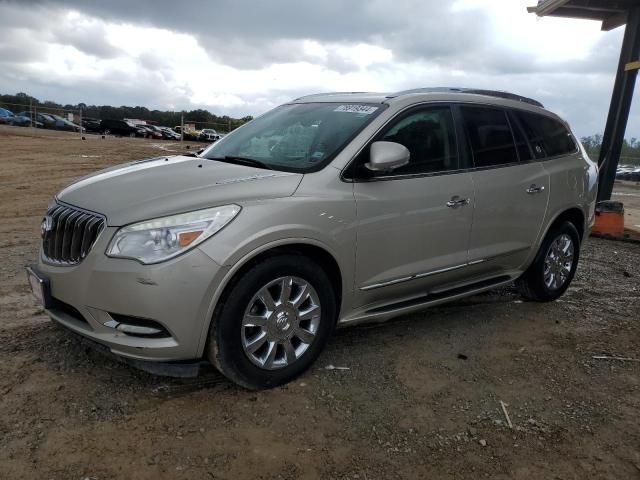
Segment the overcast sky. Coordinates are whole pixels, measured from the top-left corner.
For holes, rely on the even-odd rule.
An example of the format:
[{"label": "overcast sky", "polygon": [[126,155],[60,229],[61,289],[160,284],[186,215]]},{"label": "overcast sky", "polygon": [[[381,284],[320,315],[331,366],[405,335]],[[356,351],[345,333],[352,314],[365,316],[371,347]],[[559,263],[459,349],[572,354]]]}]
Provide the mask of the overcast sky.
[{"label": "overcast sky", "polygon": [[[525,11],[536,0],[313,0],[191,0],[187,3],[174,0],[116,0],[18,1],[0,0],[0,93],[26,92],[44,100],[72,103],[134,105],[163,109],[207,108],[214,113],[236,116],[256,115],[302,94],[327,91],[392,91],[423,86],[475,87],[506,90],[538,99],[549,108],[569,120],[579,136],[603,132],[624,28],[602,33],[598,22],[535,17]],[[627,137],[640,136],[640,108],[633,107]]]}]

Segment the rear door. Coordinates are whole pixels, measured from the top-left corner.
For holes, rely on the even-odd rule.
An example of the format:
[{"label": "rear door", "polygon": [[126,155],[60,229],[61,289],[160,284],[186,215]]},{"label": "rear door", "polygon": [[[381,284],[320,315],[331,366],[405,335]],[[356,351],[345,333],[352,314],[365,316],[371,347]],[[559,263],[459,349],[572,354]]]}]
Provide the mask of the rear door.
[{"label": "rear door", "polygon": [[477,271],[496,272],[516,269],[524,263],[535,244],[545,216],[549,195],[549,176],[540,162],[534,159],[530,148],[519,126],[511,121],[507,110],[495,107],[465,105],[460,107],[462,120],[474,166],[472,176],[476,194],[469,250],[469,262],[478,266]]},{"label": "rear door", "polygon": [[550,193],[549,206],[547,212],[547,223],[563,211],[581,204],[583,211],[588,212],[592,197],[589,185],[591,162],[585,160],[578,148],[578,145],[566,124],[558,119],[542,114],[519,110],[514,113],[528,138],[535,156],[540,162],[550,177]]}]

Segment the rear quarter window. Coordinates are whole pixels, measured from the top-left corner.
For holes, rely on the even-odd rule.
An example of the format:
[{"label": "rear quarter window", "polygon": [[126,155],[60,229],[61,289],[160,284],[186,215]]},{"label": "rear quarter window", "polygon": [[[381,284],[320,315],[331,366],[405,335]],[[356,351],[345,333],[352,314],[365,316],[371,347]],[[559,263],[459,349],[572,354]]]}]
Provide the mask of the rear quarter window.
[{"label": "rear quarter window", "polygon": [[523,111],[519,111],[514,113],[519,120],[528,138],[536,158],[540,158],[552,157],[569,154],[575,152],[577,147],[572,135],[563,123],[548,116]]}]

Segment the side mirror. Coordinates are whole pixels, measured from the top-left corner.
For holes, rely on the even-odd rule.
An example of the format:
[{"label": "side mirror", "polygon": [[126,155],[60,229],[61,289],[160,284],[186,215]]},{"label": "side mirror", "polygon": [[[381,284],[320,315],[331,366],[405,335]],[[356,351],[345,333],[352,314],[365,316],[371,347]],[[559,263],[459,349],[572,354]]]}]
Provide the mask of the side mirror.
[{"label": "side mirror", "polygon": [[369,162],[365,164],[366,168],[374,172],[383,171],[391,171],[407,164],[410,158],[410,151],[404,146],[396,142],[378,141],[371,144],[370,149],[370,157]]}]

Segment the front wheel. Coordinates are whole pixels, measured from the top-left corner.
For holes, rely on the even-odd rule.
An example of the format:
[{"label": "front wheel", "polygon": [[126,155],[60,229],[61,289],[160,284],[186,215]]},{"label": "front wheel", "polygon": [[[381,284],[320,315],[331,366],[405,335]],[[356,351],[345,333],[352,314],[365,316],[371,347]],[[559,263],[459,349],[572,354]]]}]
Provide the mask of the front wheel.
[{"label": "front wheel", "polygon": [[210,331],[208,358],[223,374],[236,383],[250,389],[270,388],[288,382],[302,373],[316,360],[334,329],[336,312],[336,297],[328,277],[322,268],[306,257],[295,255],[282,255],[265,260],[255,265],[235,279],[228,294],[223,298],[215,312]]},{"label": "front wheel", "polygon": [[571,222],[567,221],[550,229],[541,246],[539,251],[530,267],[517,282],[520,291],[525,298],[536,301],[552,301],[562,296],[569,286],[575,274],[579,258],[580,246],[580,237],[576,228]]}]

